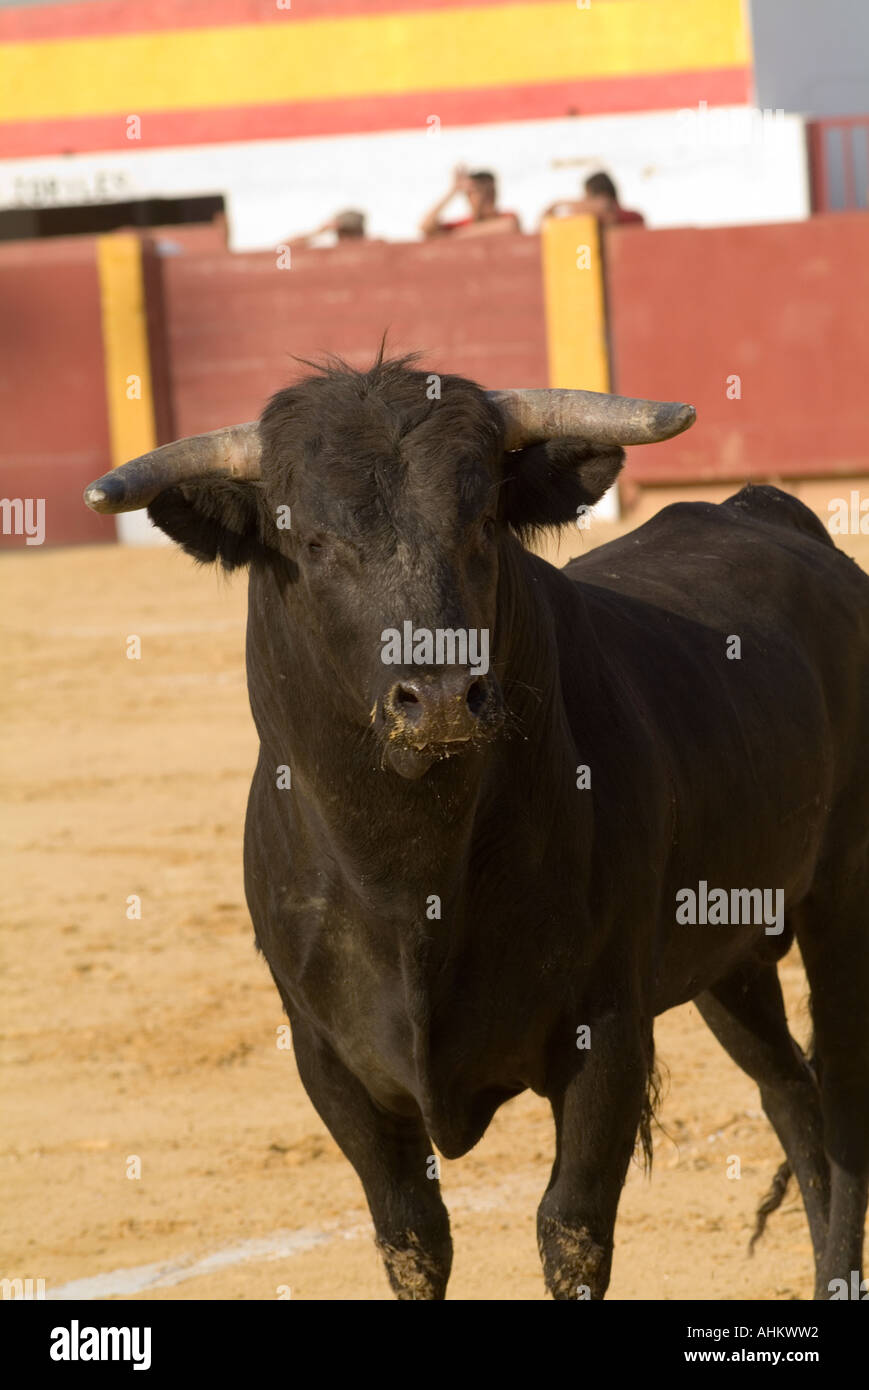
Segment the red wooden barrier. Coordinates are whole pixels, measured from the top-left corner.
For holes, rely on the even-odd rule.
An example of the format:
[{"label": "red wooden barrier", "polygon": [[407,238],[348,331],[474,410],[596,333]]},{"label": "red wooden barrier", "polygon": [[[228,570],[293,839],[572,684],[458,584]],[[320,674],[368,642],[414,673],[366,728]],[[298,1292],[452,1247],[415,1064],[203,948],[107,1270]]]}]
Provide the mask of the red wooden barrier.
[{"label": "red wooden barrier", "polygon": [[869,349],[869,215],[840,213],[797,223],[750,227],[651,231],[615,227],[607,235],[607,283],[614,362],[614,390],[624,394],[693,401],[699,420],[690,432],[668,443],[631,451],[629,474],[639,482],[690,482],[869,473],[866,403]]},{"label": "red wooden barrier", "polygon": [[[114,540],[114,531],[82,505],[82,488],[110,466],[95,237],[5,244],[0,251],[0,497],[12,499],[45,499],[45,544]],[[25,546],[25,536],[0,533],[0,546]]]},{"label": "red wooden barrier", "polygon": [[255,417],[271,394],[309,370],[292,360],[292,354],[310,358],[335,351],[359,369],[369,366],[386,331],[388,355],[421,349],[430,368],[467,375],[489,387],[548,384],[539,240],[535,237],[504,236],[490,239],[412,244],[371,243],[334,249],[292,251],[291,269],[278,269],[276,254],[175,256],[163,260],[164,294],[174,422],[178,433],[185,434]]},{"label": "red wooden barrier", "polygon": [[[869,473],[864,401],[869,364],[869,215],[843,213],[780,226],[654,231],[612,228],[605,239],[614,391],[695,402],[699,423],[688,434],[660,446],[632,451],[627,476],[639,482],[686,483]],[[331,251],[293,251],[291,269],[280,269],[276,253],[234,256],[195,239],[177,238],[172,255],[150,249],[144,261],[158,428],[162,440],[254,417],[270,394],[308,370],[292,359],[337,352],[358,368],[370,364],[386,331],[388,353],[421,350],[426,368],[466,374],[488,387],[549,384],[539,238],[511,236],[467,241],[341,246]],[[81,488],[110,466],[95,238],[70,238],[0,246],[0,498],[46,498],[46,543],[113,539],[113,530],[81,505]],[[0,535],[0,544],[24,544],[25,536]]]}]

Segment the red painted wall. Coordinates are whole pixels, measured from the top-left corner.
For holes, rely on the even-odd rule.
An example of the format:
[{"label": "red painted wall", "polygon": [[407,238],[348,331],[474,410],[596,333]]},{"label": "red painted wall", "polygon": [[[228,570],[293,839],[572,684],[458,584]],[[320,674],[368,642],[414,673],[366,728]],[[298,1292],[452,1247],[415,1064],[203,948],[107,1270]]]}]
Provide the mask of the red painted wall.
[{"label": "red painted wall", "polygon": [[[699,410],[696,426],[673,442],[630,451],[629,474],[639,482],[720,481],[869,472],[869,432],[866,409],[869,349],[869,214],[819,216],[806,222],[754,227],[650,231],[617,227],[607,233],[606,258],[615,390],[623,394],[691,401]],[[727,399],[728,377],[740,376],[741,399]]]},{"label": "red painted wall", "polygon": [[[605,243],[615,391],[696,403],[699,423],[688,434],[666,444],[631,451],[627,478],[641,482],[699,482],[869,473],[865,398],[869,372],[869,213],[833,215],[781,226],[657,231],[612,228]],[[215,246],[215,230],[175,238],[180,254],[145,256],[157,413],[161,440],[255,417],[270,394],[308,370],[291,359],[338,352],[359,368],[369,365],[386,330],[388,352],[422,350],[424,367],[466,374],[487,387],[547,385],[547,359],[539,239],[521,236],[405,245],[370,243],[327,251],[294,250],[291,269],[278,269],[275,253],[233,256]],[[83,508],[81,489],[110,466],[95,238],[78,237],[0,245],[0,497],[46,498],[46,544],[113,540],[114,530]],[[727,399],[728,377],[740,376],[740,399]],[[22,545],[25,538],[0,535],[0,545]]]},{"label": "red painted wall", "polygon": [[486,239],[418,244],[371,243],[324,250],[293,250],[291,269],[277,269],[277,254],[173,256],[162,260],[172,414],[179,435],[256,417],[269,396],[309,370],[292,361],[293,354],[311,358],[335,351],[361,369],[372,363],[385,331],[389,355],[422,349],[426,367],[467,375],[488,387],[548,384],[539,239],[517,235]]},{"label": "red painted wall", "polygon": [[[85,485],[110,467],[95,237],[12,243],[0,247],[0,497],[45,499],[45,544],[114,540],[114,530],[85,508],[80,495]],[[25,546],[25,537],[0,534],[0,547]]]}]

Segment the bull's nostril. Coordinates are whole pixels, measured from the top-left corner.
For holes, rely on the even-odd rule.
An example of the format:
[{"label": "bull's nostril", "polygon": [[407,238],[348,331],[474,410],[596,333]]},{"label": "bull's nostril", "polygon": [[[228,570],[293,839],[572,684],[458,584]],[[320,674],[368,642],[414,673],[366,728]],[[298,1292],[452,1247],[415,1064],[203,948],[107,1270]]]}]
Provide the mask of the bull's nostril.
[{"label": "bull's nostril", "polygon": [[486,690],[485,683],[480,679],[475,679],[468,689],[466,696],[466,702],[471,714],[477,717],[481,714],[486,702]]},{"label": "bull's nostril", "polygon": [[409,740],[415,744],[460,744],[473,738],[479,724],[485,717],[491,701],[491,687],[483,676],[475,677],[472,672],[447,672],[419,681],[409,676],[392,686],[384,700],[384,714],[393,738]]}]

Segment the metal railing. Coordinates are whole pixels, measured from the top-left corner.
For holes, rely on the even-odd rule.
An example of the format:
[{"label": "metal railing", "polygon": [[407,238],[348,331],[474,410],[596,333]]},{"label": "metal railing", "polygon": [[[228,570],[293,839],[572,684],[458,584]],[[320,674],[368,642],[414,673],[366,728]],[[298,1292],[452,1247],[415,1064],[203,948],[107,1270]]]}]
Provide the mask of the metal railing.
[{"label": "metal railing", "polygon": [[866,210],[869,206],[869,115],[821,119],[807,123],[808,132],[812,206],[814,212]]}]

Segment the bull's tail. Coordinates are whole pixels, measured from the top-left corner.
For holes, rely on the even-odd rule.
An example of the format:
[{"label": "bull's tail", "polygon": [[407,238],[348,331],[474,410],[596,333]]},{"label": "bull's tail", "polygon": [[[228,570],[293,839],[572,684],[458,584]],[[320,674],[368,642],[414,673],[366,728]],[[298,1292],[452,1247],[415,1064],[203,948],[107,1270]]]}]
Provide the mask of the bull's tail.
[{"label": "bull's tail", "polygon": [[789,1163],[786,1159],[779,1167],[775,1174],[770,1187],[757,1209],[754,1230],[749,1243],[749,1254],[753,1254],[755,1244],[760,1239],[764,1232],[768,1217],[781,1205],[793,1174]]},{"label": "bull's tail", "polygon": [[668,1135],[658,1116],[657,1112],[665,1090],[665,1075],[662,1075],[662,1067],[655,1055],[654,1040],[651,1039],[647,1061],[647,1081],[641,1116],[637,1135],[636,1148],[642,1156],[642,1166],[647,1177],[651,1175],[653,1163],[653,1126],[657,1127],[663,1134]]},{"label": "bull's tail", "polygon": [[[786,1194],[792,1175],[790,1164],[787,1159],[777,1169],[769,1189],[757,1209],[754,1230],[749,1243],[749,1254],[753,1254],[755,1244],[762,1237],[769,1216],[779,1208]],[[806,1058],[807,1065],[817,1081],[818,1071],[814,1037],[812,1036]]]}]

